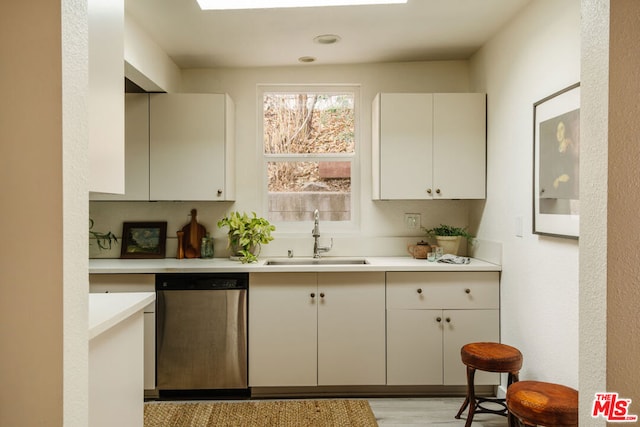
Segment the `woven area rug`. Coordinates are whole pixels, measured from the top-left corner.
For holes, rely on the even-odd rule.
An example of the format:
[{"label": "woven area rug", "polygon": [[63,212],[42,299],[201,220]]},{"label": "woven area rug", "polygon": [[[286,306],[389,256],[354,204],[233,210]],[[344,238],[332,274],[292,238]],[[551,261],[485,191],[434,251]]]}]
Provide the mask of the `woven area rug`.
[{"label": "woven area rug", "polygon": [[147,402],[144,406],[144,427],[220,427],[224,426],[235,427],[292,426],[298,427],[311,426],[339,427],[343,426],[374,427],[378,425],[367,400],[277,400],[270,401],[214,402]]}]

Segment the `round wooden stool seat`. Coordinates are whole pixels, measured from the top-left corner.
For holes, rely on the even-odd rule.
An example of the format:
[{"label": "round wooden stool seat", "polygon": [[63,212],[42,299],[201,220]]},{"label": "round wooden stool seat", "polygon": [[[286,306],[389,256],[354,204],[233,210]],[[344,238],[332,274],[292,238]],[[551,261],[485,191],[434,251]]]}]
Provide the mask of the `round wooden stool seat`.
[{"label": "round wooden stool seat", "polygon": [[578,426],[578,392],[572,388],[557,384],[534,381],[521,381],[508,388],[506,396],[506,403],[511,415],[526,425],[561,426]]},{"label": "round wooden stool seat", "polygon": [[461,348],[461,357],[464,364],[479,370],[493,372],[519,372],[522,366],[523,357],[520,351],[514,347],[504,344],[489,342],[480,342],[467,344]]},{"label": "round wooden stool seat", "polygon": [[[477,342],[464,345],[461,349],[461,359],[467,370],[467,395],[455,418],[459,419],[468,406],[469,410],[465,426],[469,427],[473,420],[474,415],[480,413],[489,413],[501,415],[506,417],[508,413],[504,399],[476,397],[474,379],[476,370],[501,373],[509,373],[507,387],[518,381],[519,372],[523,362],[523,357],[520,351],[514,347],[504,344],[492,342]],[[500,405],[502,409],[491,409],[481,405],[486,402],[491,402]]]}]

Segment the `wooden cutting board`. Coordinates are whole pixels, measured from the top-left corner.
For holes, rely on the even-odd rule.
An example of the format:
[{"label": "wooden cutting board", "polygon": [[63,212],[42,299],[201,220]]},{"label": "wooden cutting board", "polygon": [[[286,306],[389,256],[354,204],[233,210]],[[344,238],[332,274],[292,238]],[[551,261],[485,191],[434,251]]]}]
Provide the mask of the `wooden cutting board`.
[{"label": "wooden cutting board", "polygon": [[196,258],[200,257],[200,250],[202,238],[206,236],[206,228],[197,222],[197,209],[191,209],[191,222],[183,227],[182,230],[184,233],[183,242],[184,256],[187,258]]}]

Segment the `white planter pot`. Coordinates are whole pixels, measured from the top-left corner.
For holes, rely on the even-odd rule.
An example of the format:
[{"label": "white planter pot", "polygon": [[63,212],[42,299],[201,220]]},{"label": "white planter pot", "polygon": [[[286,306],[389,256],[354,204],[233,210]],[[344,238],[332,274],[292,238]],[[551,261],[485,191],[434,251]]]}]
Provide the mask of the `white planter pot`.
[{"label": "white planter pot", "polygon": [[443,248],[443,252],[447,254],[459,255],[459,251],[462,238],[461,236],[436,236],[436,241],[438,246]]}]

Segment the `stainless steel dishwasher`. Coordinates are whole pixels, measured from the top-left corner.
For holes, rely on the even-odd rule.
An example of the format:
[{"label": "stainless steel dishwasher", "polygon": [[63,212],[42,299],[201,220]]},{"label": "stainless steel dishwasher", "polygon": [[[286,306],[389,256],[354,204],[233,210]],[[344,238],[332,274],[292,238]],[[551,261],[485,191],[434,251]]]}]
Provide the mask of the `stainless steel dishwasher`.
[{"label": "stainless steel dishwasher", "polygon": [[173,273],[156,275],[156,380],[158,392],[165,390],[181,391],[248,389],[247,374],[247,304],[248,274],[198,273]]}]

